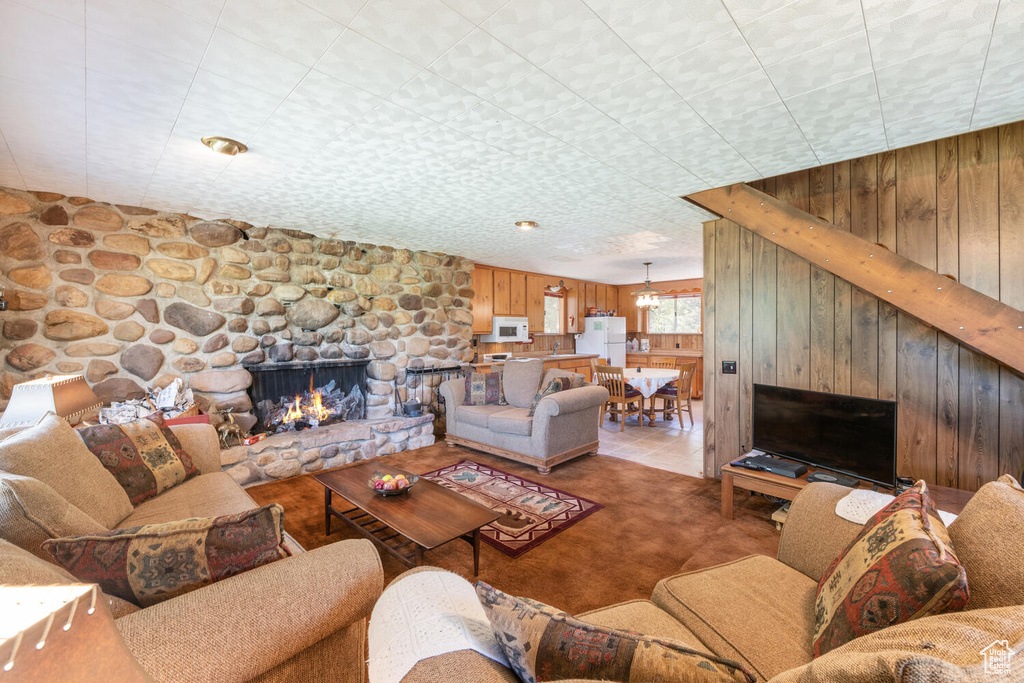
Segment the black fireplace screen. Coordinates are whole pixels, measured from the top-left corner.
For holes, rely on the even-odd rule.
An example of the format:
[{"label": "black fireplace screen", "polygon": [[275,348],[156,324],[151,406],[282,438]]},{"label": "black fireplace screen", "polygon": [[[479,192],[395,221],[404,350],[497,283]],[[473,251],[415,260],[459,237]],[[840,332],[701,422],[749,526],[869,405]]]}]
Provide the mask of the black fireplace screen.
[{"label": "black fireplace screen", "polygon": [[249,393],[259,419],[258,431],[274,430],[272,416],[285,409],[298,397],[304,398],[315,391],[322,392],[326,401],[328,395],[334,398],[333,404],[339,408],[338,414],[332,416],[331,421],[358,419],[365,417],[365,384],[367,360],[339,360],[310,363],[292,363],[246,366],[253,378]]}]

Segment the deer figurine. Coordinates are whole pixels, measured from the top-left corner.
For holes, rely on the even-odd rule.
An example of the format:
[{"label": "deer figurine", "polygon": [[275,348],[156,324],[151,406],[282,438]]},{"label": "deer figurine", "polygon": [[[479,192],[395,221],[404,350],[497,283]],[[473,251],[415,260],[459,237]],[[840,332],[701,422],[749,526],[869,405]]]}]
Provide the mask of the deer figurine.
[{"label": "deer figurine", "polygon": [[[241,427],[234,421],[233,412],[234,408],[230,407],[223,410],[215,411],[215,414],[226,415],[225,420],[216,427],[222,448],[228,448],[232,445],[242,444],[243,436]],[[230,443],[234,439],[234,444]]]}]

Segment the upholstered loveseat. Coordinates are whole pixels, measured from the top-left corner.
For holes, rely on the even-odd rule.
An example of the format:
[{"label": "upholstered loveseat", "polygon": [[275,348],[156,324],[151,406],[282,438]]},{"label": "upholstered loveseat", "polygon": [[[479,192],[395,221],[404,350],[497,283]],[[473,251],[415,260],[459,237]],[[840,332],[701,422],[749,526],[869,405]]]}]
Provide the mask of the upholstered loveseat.
[{"label": "upholstered loveseat", "polygon": [[[146,671],[157,681],[333,681],[356,682],[365,680],[365,651],[367,618],[384,585],[379,554],[368,540],[342,541],[307,552],[288,537],[285,544],[293,555],[145,608],[108,596],[107,602],[128,648]],[[40,551],[39,541],[47,536],[46,529],[84,514],[79,508],[38,494],[42,485],[22,473],[0,471],[0,556],[0,585],[46,585],[79,583]],[[110,529],[199,517],[238,513],[258,507],[251,497],[221,469],[216,431],[210,425],[186,425],[170,427],[202,473],[140,504]],[[41,443],[40,457],[63,457],[60,453],[49,454]],[[17,537],[27,548],[6,542]],[[107,527],[85,517],[86,524]],[[94,483],[82,477],[81,488]],[[40,509],[45,498],[48,509]]]},{"label": "upholstered loveseat", "polygon": [[[751,556],[718,566],[668,577],[657,584],[650,600],[633,600],[578,615],[584,622],[678,640],[694,648],[738,662],[762,681],[777,683],[810,683],[821,681],[931,683],[1024,681],[1024,490],[1008,477],[983,487],[949,528],[952,545],[965,569],[971,594],[966,610],[914,620],[865,635],[814,659],[812,649],[816,585],[830,564],[863,527],[837,517],[834,507],[850,490],[833,484],[813,483],[795,498],[782,534],[777,558]],[[509,668],[468,648],[420,659],[402,679],[402,683],[433,683],[472,681],[476,683],[514,683],[519,681]],[[1002,674],[986,673],[986,655],[1003,648],[1011,652],[998,661],[1007,667]],[[386,589],[379,605],[384,605],[405,580],[417,572],[442,570],[425,567],[405,572]],[[390,635],[387,623],[371,633],[370,652],[375,652],[376,633]],[[424,622],[444,612],[416,615]],[[374,611],[374,624],[385,616]]]},{"label": "upholstered loveseat", "polygon": [[445,406],[447,426],[446,442],[451,446],[462,445],[535,466],[541,474],[547,474],[553,466],[585,454],[596,454],[598,447],[598,425],[600,409],[608,398],[608,391],[600,386],[588,385],[551,394],[540,400],[533,415],[529,415],[531,405],[539,390],[556,377],[571,376],[575,373],[554,369],[544,370],[542,359],[508,360],[503,367],[503,393],[508,405],[465,405],[465,379],[455,379],[442,383],[440,390]]}]

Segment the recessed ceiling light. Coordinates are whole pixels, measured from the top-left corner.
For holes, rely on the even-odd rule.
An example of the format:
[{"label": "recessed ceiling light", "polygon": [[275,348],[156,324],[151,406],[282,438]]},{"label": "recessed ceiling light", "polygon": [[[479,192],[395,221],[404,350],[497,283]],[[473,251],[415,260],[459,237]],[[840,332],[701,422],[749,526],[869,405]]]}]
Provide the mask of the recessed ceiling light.
[{"label": "recessed ceiling light", "polygon": [[518,221],[514,224],[522,231],[529,231],[536,227],[537,227],[537,223],[533,221]]},{"label": "recessed ceiling light", "polygon": [[238,154],[245,153],[248,149],[246,145],[235,140],[224,137],[214,136],[208,136],[201,139],[204,144],[216,152],[230,156],[234,156]]}]

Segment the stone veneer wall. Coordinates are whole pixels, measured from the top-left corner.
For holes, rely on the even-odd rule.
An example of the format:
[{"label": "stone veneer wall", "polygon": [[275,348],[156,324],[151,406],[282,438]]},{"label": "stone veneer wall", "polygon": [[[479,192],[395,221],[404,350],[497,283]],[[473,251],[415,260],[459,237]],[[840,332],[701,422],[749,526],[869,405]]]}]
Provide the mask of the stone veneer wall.
[{"label": "stone veneer wall", "polygon": [[232,220],[206,221],[188,215],[96,202],[86,198],[0,188],[0,279],[10,308],[0,316],[2,322],[0,396],[9,398],[13,384],[49,373],[82,373],[105,402],[140,395],[142,386],[167,384],[180,375],[196,392],[198,402],[207,409],[233,406],[247,429],[256,422],[246,390],[252,379],[241,364],[347,358],[368,359],[368,419],[392,415],[396,379],[402,399],[420,378],[405,373],[410,363],[430,365],[472,359],[471,261],[455,256],[315,237],[300,231],[270,229]]}]

